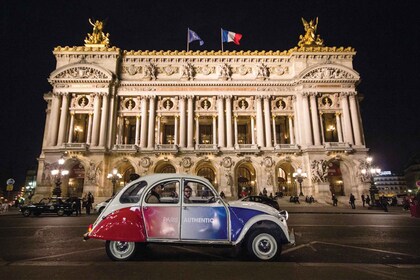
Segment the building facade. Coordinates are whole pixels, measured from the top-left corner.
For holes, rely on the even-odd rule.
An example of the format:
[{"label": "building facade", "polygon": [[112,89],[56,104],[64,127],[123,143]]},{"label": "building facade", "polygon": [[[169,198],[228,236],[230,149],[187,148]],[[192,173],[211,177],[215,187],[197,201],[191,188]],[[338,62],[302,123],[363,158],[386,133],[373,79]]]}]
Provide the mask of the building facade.
[{"label": "building facade", "polygon": [[[303,194],[329,198],[332,193],[343,195],[367,193],[369,188],[369,178],[365,178],[360,171],[366,163],[367,154],[359,106],[360,96],[356,90],[361,77],[353,68],[354,49],[350,47],[326,47],[321,44],[304,44],[286,51],[128,51],[96,42],[87,42],[86,46],[70,47],[56,47],[53,52],[56,60],[56,69],[48,76],[52,91],[43,95],[47,104],[44,139],[38,167],[36,196],[51,196],[57,178],[50,172],[58,167],[58,159],[65,159],[64,167],[70,174],[61,178],[62,196],[79,196],[90,191],[98,198],[110,196],[127,181],[131,173],[145,174],[171,172],[196,174],[208,178],[219,192],[223,191],[227,197],[236,198],[244,190],[257,195],[265,187],[269,193],[282,192],[287,195],[297,195],[299,185],[293,175],[299,167],[308,175],[302,182]],[[115,168],[123,177],[113,183],[107,176]]]},{"label": "building facade", "polygon": [[394,174],[389,171],[381,172],[380,176],[375,176],[373,179],[374,183],[378,190],[379,196],[384,195],[390,197],[395,196],[398,194],[403,194],[408,193],[407,185],[404,176],[400,174]]}]

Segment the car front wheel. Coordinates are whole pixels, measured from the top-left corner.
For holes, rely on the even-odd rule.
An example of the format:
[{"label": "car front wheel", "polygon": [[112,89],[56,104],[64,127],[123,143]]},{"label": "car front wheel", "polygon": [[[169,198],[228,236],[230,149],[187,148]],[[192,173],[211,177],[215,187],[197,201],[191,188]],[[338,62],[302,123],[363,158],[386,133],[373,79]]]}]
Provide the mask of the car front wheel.
[{"label": "car front wheel", "polygon": [[137,246],[136,242],[114,241],[107,241],[105,247],[106,245],[106,252],[109,258],[115,261],[125,261],[133,258],[136,252]]},{"label": "car front wheel", "polygon": [[64,210],[63,209],[59,209],[57,212],[58,217],[59,216],[63,216],[64,214]]},{"label": "car front wheel", "polygon": [[272,261],[276,260],[280,257],[281,251],[281,244],[279,236],[274,232],[270,230],[258,229],[252,232],[249,237],[247,241],[247,250],[250,256],[254,259],[265,261]]},{"label": "car front wheel", "polygon": [[27,217],[31,215],[31,211],[27,209],[25,209],[22,213],[24,217]]}]

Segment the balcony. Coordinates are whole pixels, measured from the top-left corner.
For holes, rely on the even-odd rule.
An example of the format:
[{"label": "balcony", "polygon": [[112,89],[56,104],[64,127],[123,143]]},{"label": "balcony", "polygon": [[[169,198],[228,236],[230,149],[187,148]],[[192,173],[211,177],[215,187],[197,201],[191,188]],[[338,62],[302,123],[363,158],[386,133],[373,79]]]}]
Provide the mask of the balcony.
[{"label": "balcony", "polygon": [[89,146],[89,144],[85,143],[66,143],[65,142],[64,147],[66,150],[77,151],[84,151],[88,150]]},{"label": "balcony", "polygon": [[274,149],[275,149],[276,152],[285,153],[295,153],[299,151],[300,149],[300,147],[296,144],[277,144]]},{"label": "balcony", "polygon": [[324,142],[324,147],[327,151],[340,152],[349,152],[353,151],[353,150],[350,144],[346,142],[326,142],[325,144]]},{"label": "balcony", "polygon": [[113,148],[114,151],[127,152],[137,152],[138,150],[138,146],[134,144],[115,144]]},{"label": "balcony", "polygon": [[195,148],[197,152],[218,152],[219,149],[218,148],[216,144],[197,144]]},{"label": "balcony", "polygon": [[157,144],[156,147],[156,151],[163,152],[168,152],[177,153],[178,151],[178,146],[174,144]]}]

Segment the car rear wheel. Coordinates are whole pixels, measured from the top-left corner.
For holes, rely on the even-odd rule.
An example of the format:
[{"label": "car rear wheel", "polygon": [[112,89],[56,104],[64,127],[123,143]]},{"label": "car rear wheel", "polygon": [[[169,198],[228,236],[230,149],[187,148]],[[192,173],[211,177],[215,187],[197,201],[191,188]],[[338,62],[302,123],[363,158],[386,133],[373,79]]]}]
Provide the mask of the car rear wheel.
[{"label": "car rear wheel", "polygon": [[280,257],[281,251],[281,244],[279,235],[274,232],[275,231],[264,229],[255,229],[249,236],[247,240],[247,250],[251,258],[263,261],[272,261],[276,260]]},{"label": "car rear wheel", "polygon": [[24,217],[27,217],[31,215],[31,211],[27,209],[25,209],[22,213]]},{"label": "car rear wheel", "polygon": [[102,214],[101,213],[104,209],[106,207],[101,207],[100,209],[99,207],[98,214]]},{"label": "car rear wheel", "polygon": [[64,210],[63,209],[59,209],[57,212],[58,217],[59,216],[63,216],[64,214]]},{"label": "car rear wheel", "polygon": [[136,242],[114,241],[107,241],[105,247],[106,245],[106,252],[109,258],[115,261],[124,261],[129,260],[133,258],[136,252],[137,248],[137,244]]}]

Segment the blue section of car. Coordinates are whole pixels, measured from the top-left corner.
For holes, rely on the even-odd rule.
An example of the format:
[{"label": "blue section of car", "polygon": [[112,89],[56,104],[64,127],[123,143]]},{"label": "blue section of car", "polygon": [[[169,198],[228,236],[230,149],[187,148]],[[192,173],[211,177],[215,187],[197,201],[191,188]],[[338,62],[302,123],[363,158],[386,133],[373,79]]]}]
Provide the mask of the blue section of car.
[{"label": "blue section of car", "polygon": [[224,207],[218,207],[198,206],[190,205],[182,208],[182,214],[181,239],[204,240],[228,240],[227,225],[227,218],[226,211]]},{"label": "blue section of car", "polygon": [[229,207],[230,212],[231,216],[231,237],[232,241],[236,241],[238,238],[244,226],[247,222],[249,220],[255,216],[257,215],[264,214],[263,212],[256,210],[247,209],[238,207]]}]

